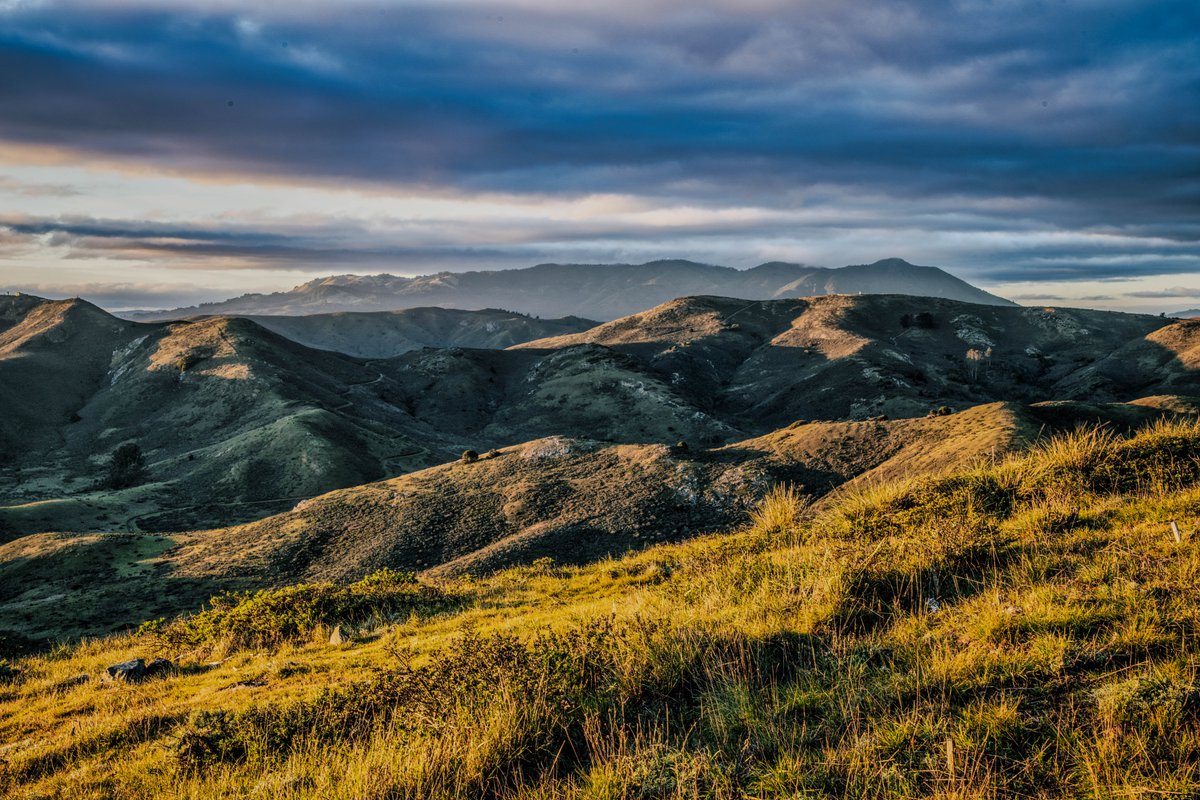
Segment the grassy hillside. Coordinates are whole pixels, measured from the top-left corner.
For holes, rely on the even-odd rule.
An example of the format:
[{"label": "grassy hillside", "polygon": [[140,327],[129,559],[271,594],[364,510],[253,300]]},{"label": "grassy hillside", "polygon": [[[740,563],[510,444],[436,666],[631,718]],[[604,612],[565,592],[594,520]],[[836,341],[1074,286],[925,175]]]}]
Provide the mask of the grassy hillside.
[{"label": "grassy hillside", "polygon": [[107,374],[113,352],[150,327],[119,320],[86,302],[77,300],[47,301],[27,295],[1,295],[0,304],[0,470],[21,459],[25,453],[53,447],[59,440],[58,431],[73,421],[75,413],[102,384]]},{"label": "grassy hillside", "polygon": [[767,435],[713,449],[614,444],[557,437],[485,453],[474,463],[454,463],[376,483],[341,490],[298,503],[294,510],[243,525],[216,530],[165,534],[36,534],[0,545],[0,634],[21,642],[112,633],[134,628],[146,619],[192,609],[219,591],[273,587],[304,580],[354,580],[383,567],[432,575],[482,574],[547,557],[561,564],[579,564],[739,526],[772,485],[786,483],[824,504],[836,501],[830,490],[943,471],[1020,450],[1052,430],[1068,430],[1083,422],[1101,422],[1121,431],[1177,414],[1178,398],[1156,398],[1137,405],[1086,406],[1068,403],[1028,406],[993,404],[950,415],[916,419],[796,424]]},{"label": "grassy hillside", "polygon": [[[22,311],[12,326],[0,333],[0,469],[0,541],[33,532],[63,530],[107,531],[178,530],[262,517],[321,492],[443,462],[462,450],[461,442],[414,419],[402,405],[388,401],[401,390],[369,362],[302,346],[242,319],[212,319],[189,323],[146,325],[121,321],[82,301],[36,301]],[[108,455],[127,441],[140,445],[148,464],[144,477],[131,487],[104,487]]]},{"label": "grassy hillside", "polygon": [[[15,798],[132,796],[322,798],[461,797],[1063,797],[1196,796],[1200,787],[1200,425],[1162,422],[1125,439],[1095,429],[1058,438],[1028,452],[953,472],[869,486],[813,510],[785,489],[770,494],[747,529],[574,568],[544,561],[477,579],[426,579],[426,587],[387,573],[345,588],[315,585],[219,602],[206,614],[12,663],[0,691],[0,790]],[[99,679],[106,664],[157,653],[180,659],[175,672],[134,684]],[[349,640],[326,644],[334,624]]]}]

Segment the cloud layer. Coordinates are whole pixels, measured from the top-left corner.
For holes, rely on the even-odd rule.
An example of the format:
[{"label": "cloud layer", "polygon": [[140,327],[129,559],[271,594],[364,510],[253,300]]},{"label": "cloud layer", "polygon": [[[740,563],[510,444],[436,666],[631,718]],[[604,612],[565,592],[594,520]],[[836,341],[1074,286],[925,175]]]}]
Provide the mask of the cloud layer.
[{"label": "cloud layer", "polygon": [[[594,12],[558,2],[510,2],[215,4],[120,2],[0,4],[0,140],[15,154],[0,162],[0,258],[7,239],[42,248],[69,248],[74,258],[206,260],[213,265],[415,264],[477,266],[541,256],[630,252],[687,256],[743,253],[747,264],[766,242],[800,260],[827,252],[818,243],[832,237],[851,249],[897,245],[889,250],[849,252],[834,264],[896,254],[926,263],[956,259],[974,278],[995,281],[1074,280],[1200,271],[1200,8],[1193,0],[1036,2],[709,3],[617,2]],[[115,221],[99,206],[85,219],[44,203],[42,214],[28,214],[28,204],[90,191],[69,182],[20,182],[1,167],[39,160],[91,169],[100,164],[196,180],[305,185],[417,197],[509,197],[550,205],[597,196],[624,198],[639,214],[569,219],[465,216],[416,225],[404,215],[346,218],[331,208],[300,225],[260,216],[233,224],[212,204],[149,226],[135,216]],[[660,209],[685,210],[675,220],[655,221]]]}]

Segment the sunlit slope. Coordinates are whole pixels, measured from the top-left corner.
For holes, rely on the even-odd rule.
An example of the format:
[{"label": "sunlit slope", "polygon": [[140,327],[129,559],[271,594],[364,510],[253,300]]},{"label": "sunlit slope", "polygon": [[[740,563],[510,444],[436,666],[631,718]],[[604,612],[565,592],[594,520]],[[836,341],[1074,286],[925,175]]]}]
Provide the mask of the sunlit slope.
[{"label": "sunlit slope", "polygon": [[[218,319],[167,325],[138,325],[118,320],[83,302],[39,303],[4,334],[0,388],[10,459],[3,481],[0,529],[9,535],[56,529],[130,530],[195,527],[198,522],[259,516],[321,492],[446,460],[459,443],[442,440],[385,397],[397,387],[367,362],[306,348],[243,320]],[[135,442],[145,454],[147,472],[134,488],[111,490],[103,487],[106,457],[124,442]]]},{"label": "sunlit slope", "polygon": [[136,337],[144,326],[114,318],[93,305],[81,300],[46,301],[26,295],[0,295],[0,468],[21,459],[27,452],[41,450],[56,443],[58,431],[72,422],[74,414],[105,381],[113,352]]},{"label": "sunlit slope", "polygon": [[[844,295],[750,303],[719,297],[683,298],[583,333],[526,343],[516,349],[546,351],[586,345],[607,347],[632,357],[698,408],[748,430],[764,424],[784,425],[796,419],[838,419],[876,415],[917,416],[944,402],[959,407],[998,400],[1026,402],[1066,399],[1093,400],[1074,377],[1078,371],[1168,323],[1156,317],[1074,309],[983,306],[931,298]],[[1128,394],[1115,387],[1105,399],[1129,400],[1149,392]]]}]

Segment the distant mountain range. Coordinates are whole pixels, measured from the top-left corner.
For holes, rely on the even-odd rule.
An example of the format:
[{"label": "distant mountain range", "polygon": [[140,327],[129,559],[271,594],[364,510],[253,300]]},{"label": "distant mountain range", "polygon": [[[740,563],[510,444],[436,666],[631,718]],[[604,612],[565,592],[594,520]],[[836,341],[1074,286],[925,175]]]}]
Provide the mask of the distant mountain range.
[{"label": "distant mountain range", "polygon": [[121,316],[140,321],[159,321],[199,316],[308,315],[319,313],[389,311],[429,305],[462,309],[508,309],[529,315],[612,320],[682,296],[708,295],[761,300],[836,294],[902,294],[933,297],[990,305],[1015,305],[934,267],[916,266],[896,257],[868,264],[833,269],[773,261],[745,270],[681,260],[662,260],[639,264],[544,264],[522,269],[437,274],[417,277],[340,275],[313,280],[285,292],[250,294],[219,302],[169,310],[128,312]]}]

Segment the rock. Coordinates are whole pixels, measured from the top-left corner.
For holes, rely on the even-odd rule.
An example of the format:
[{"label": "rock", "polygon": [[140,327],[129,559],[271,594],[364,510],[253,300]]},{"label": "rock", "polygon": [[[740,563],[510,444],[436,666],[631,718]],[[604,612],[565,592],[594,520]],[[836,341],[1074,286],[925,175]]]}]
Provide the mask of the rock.
[{"label": "rock", "polygon": [[334,629],[329,639],[329,643],[332,645],[340,645],[348,642],[349,638],[344,634],[340,625],[334,627]]},{"label": "rock", "polygon": [[113,665],[107,668],[107,673],[110,678],[114,680],[137,681],[145,677],[146,671],[145,661],[141,658]]}]

